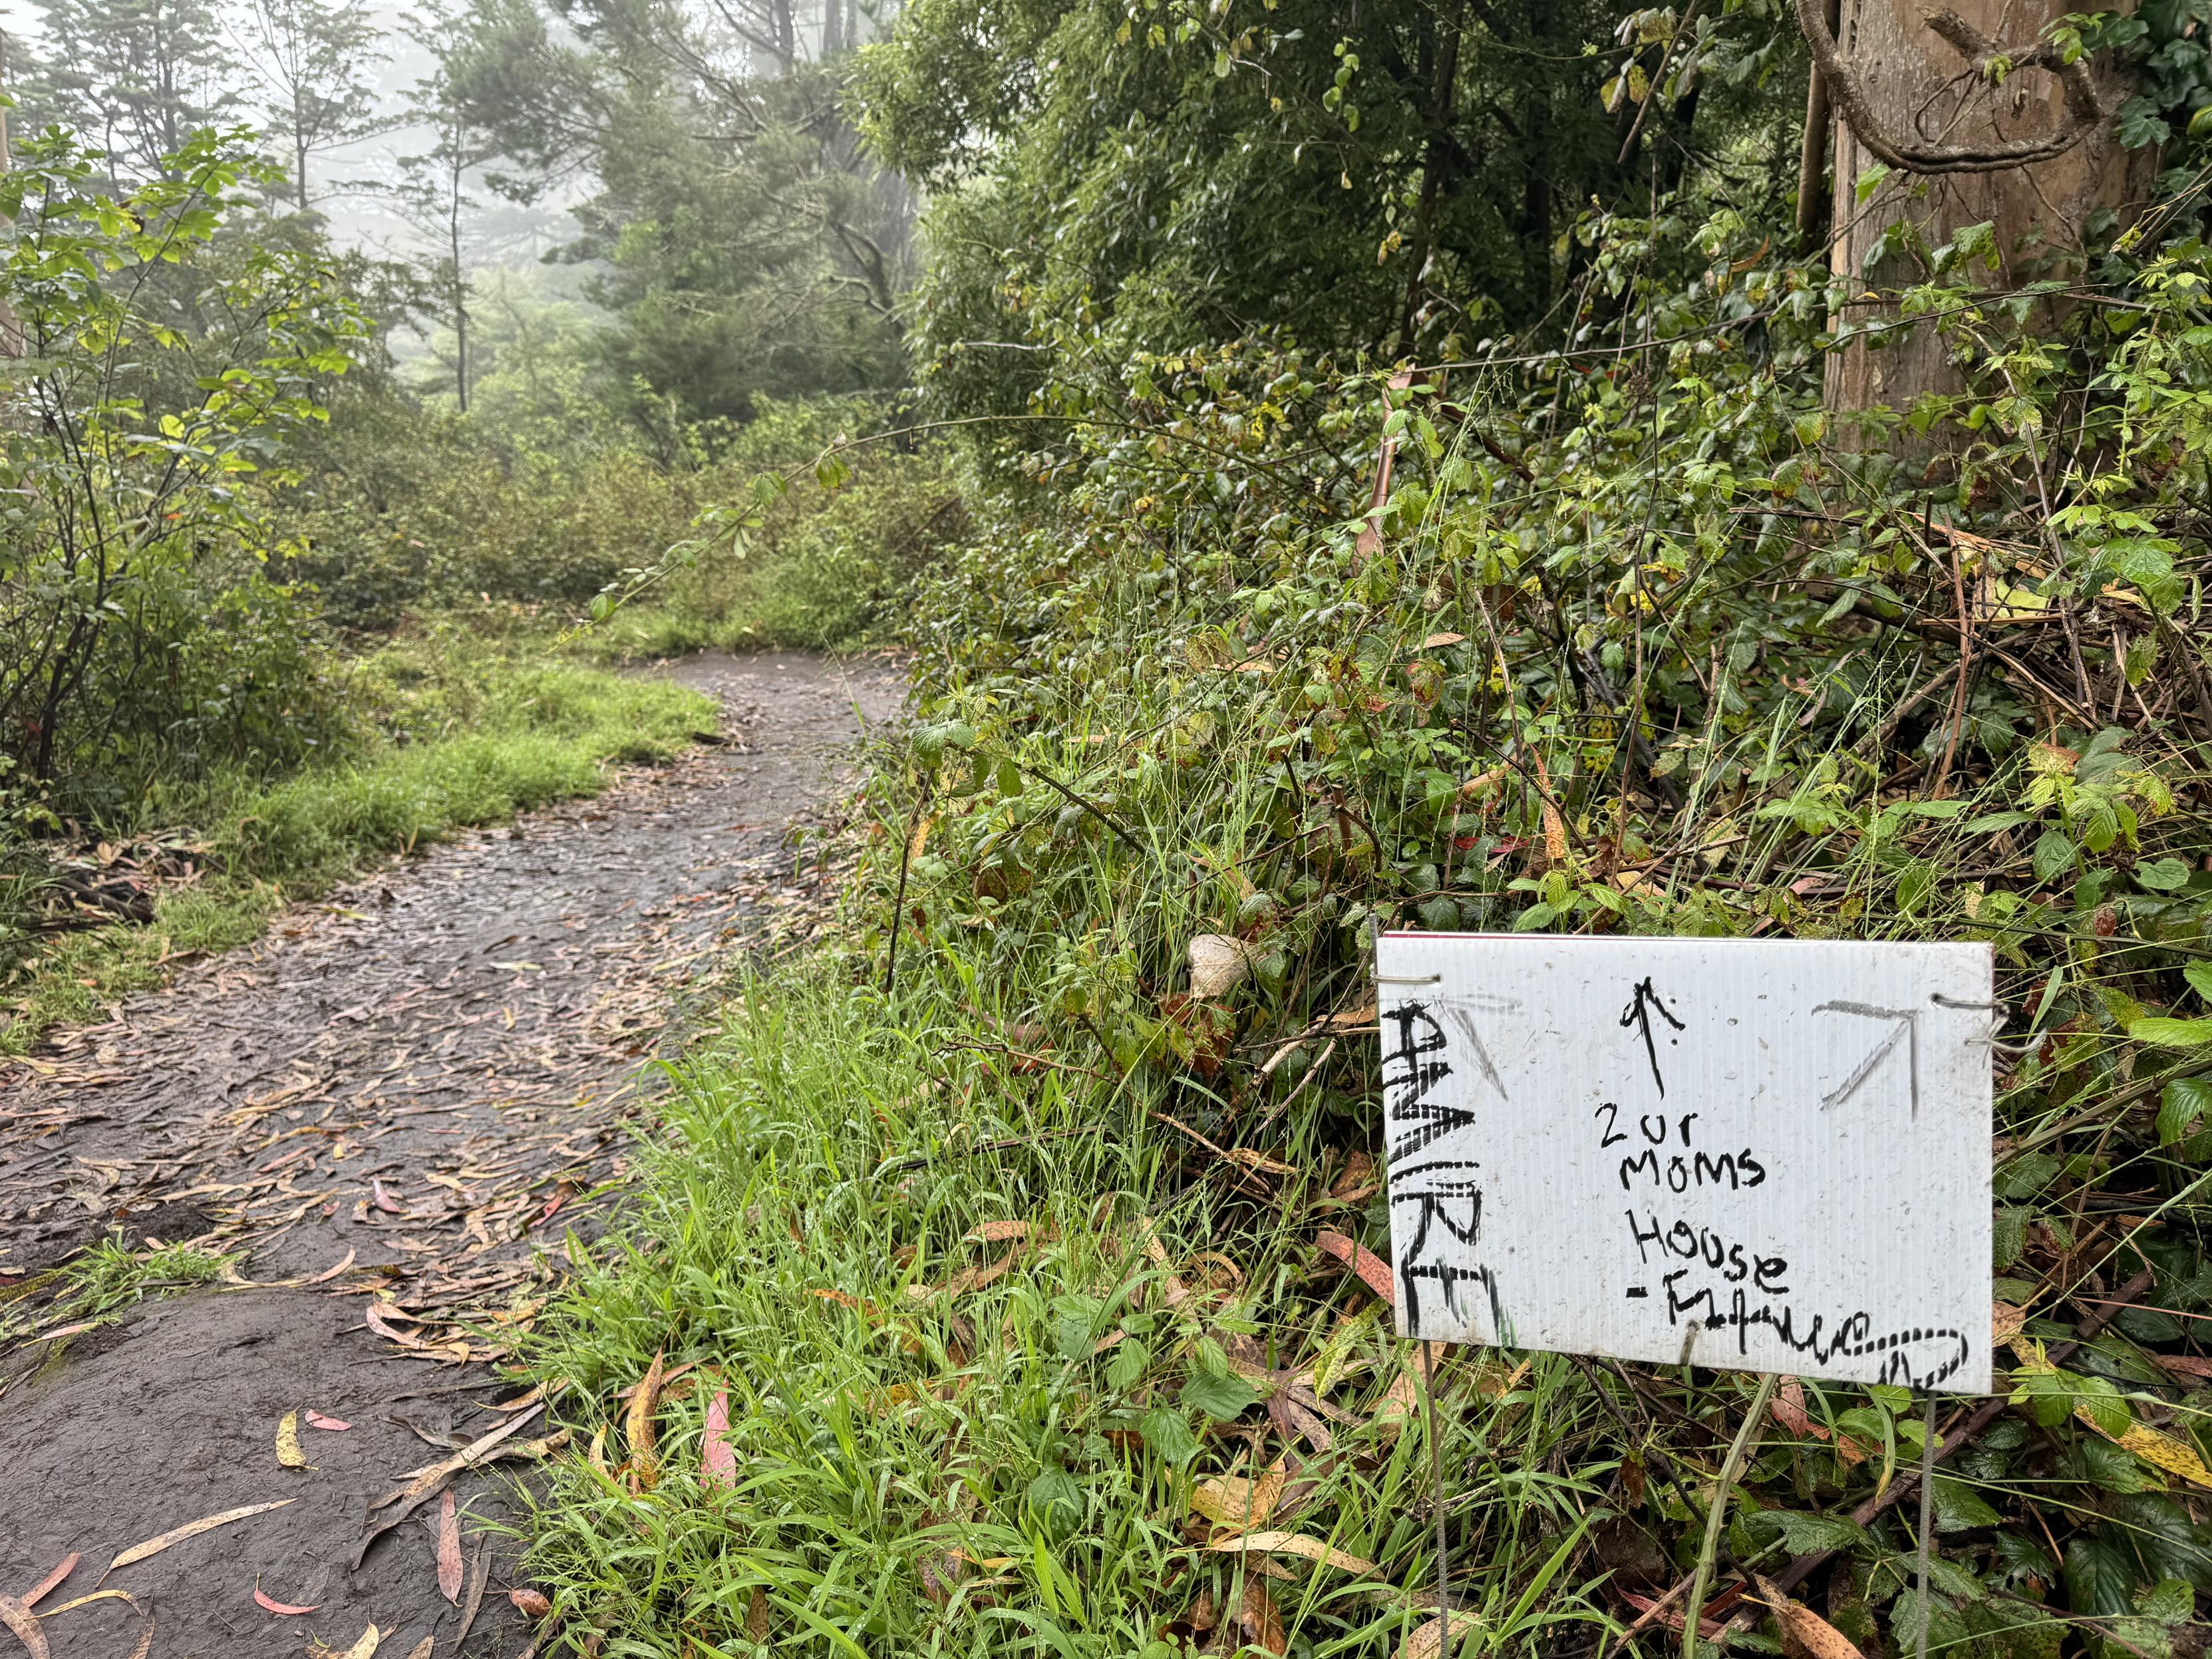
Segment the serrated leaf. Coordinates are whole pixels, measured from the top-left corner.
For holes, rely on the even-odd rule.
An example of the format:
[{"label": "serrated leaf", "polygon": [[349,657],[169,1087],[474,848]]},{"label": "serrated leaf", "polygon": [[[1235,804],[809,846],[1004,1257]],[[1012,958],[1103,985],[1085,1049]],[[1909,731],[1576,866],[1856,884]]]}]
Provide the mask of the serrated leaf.
[{"label": "serrated leaf", "polygon": [[[2135,873],[2137,883],[2152,890],[2163,893],[2175,891],[2186,884],[2191,872],[2189,866],[2179,858],[2166,857],[2137,865]],[[2192,975],[2191,982],[2209,996],[2212,995]],[[2205,967],[2212,964],[2197,963],[2191,967]]]},{"label": "serrated leaf", "polygon": [[1856,1549],[1869,1541],[1864,1528],[1841,1516],[1774,1510],[1757,1512],[1748,1519],[1753,1534],[1780,1535],[1791,1555],[1803,1555]]},{"label": "serrated leaf", "polygon": [[1257,1389],[1239,1376],[1197,1371],[1185,1382],[1180,1397],[1183,1405],[1200,1410],[1218,1421],[1230,1421],[1259,1401],[1261,1396]]},{"label": "serrated leaf", "polygon": [[[2189,963],[2184,969],[2184,975],[2188,983],[2209,1001],[2212,1001],[2212,961],[2198,960]],[[2179,860],[2169,860],[2175,863]]]},{"label": "serrated leaf", "polygon": [[2156,1121],[2160,1146],[2172,1146],[2188,1136],[2195,1124],[2212,1110],[2212,1079],[2193,1078],[2178,1079],[2167,1085],[2161,1095],[2161,1103]]},{"label": "serrated leaf", "polygon": [[2179,1018],[2166,1017],[2148,1017],[2130,1021],[2126,1028],[2129,1037],[2160,1048],[2191,1049],[2212,1044],[2212,1018]]},{"label": "serrated leaf", "polygon": [[2133,1596],[2137,1580],[2136,1565],[2124,1547],[2100,1534],[2078,1534],[2067,1544],[2063,1569],[2071,1608],[2076,1614],[2107,1617],[2124,1615],[2133,1611]]}]

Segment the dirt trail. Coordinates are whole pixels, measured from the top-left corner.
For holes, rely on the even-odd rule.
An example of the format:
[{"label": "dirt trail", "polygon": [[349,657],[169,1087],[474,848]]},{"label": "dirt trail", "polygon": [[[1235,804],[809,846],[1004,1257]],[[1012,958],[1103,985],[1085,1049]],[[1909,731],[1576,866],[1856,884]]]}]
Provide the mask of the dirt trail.
[{"label": "dirt trail", "polygon": [[[489,1371],[501,1323],[530,1318],[555,1272],[565,1229],[589,1231],[643,1097],[637,1077],[685,986],[734,934],[756,931],[809,896],[787,836],[836,794],[862,730],[896,711],[891,673],[789,654],[692,659],[669,672],[723,700],[729,741],[580,801],[427,852],[284,918],[259,947],[187,969],[173,986],[0,1076],[0,1291],[108,1233],[243,1253],[239,1286],[145,1303],[119,1322],[0,1353],[0,1595],[24,1596],[73,1551],[85,1562],[36,1607],[42,1614],[90,1590],[115,1553],[204,1515],[285,1498],[289,1505],[212,1530],[115,1572],[103,1587],[130,1592],[48,1619],[54,1659],[131,1655],[151,1611],[154,1659],[301,1654],[315,1638],[345,1653],[374,1622],[384,1659],[411,1659],[426,1637],[437,1654],[514,1655],[528,1640],[504,1595],[510,1552],[469,1522],[500,1515],[497,1479],[464,1473],[456,1486],[470,1561],[483,1548],[490,1585],[464,1649],[453,1644],[462,1615],[437,1590],[435,1491],[354,1564],[375,1499],[523,1412],[491,1410],[512,1395]],[[278,1466],[278,1424],[295,1409],[352,1425],[301,1431],[307,1472]],[[319,1610],[287,1617],[256,1607],[255,1583],[274,1600]],[[526,1446],[545,1428],[532,1418],[497,1449]]]}]

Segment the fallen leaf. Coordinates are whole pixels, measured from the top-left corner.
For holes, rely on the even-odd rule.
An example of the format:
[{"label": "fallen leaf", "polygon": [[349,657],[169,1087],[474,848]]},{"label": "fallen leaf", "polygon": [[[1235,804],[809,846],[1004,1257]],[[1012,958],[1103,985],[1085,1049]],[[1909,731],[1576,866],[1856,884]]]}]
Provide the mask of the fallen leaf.
[{"label": "fallen leaf", "polygon": [[655,1437],[653,1420],[663,1377],[663,1354],[657,1351],[640,1386],[630,1401],[625,1425],[633,1472],[641,1488],[650,1490],[658,1481],[658,1467],[654,1454]]},{"label": "fallen leaf", "polygon": [[1332,1547],[1310,1536],[1289,1531],[1261,1531],[1216,1540],[1206,1547],[1212,1552],[1224,1553],[1288,1553],[1363,1576],[1374,1576],[1379,1570],[1375,1564]]},{"label": "fallen leaf", "polygon": [[550,1601],[541,1591],[526,1587],[510,1589],[508,1598],[512,1605],[526,1617],[534,1620],[542,1620],[550,1614],[552,1607]]},{"label": "fallen leaf", "polygon": [[1992,1338],[1994,1346],[2002,1346],[2021,1333],[2028,1316],[2027,1310],[2000,1301],[1992,1303]]},{"label": "fallen leaf", "polygon": [[1453,632],[1439,632],[1429,635],[1423,641],[1422,649],[1432,649],[1466,642],[1466,635]]},{"label": "fallen leaf", "polygon": [[726,1391],[718,1391],[708,1407],[702,1440],[702,1486],[727,1490],[734,1486],[736,1468],[734,1452],[728,1440],[728,1402]]},{"label": "fallen leaf", "polygon": [[403,1212],[403,1206],[394,1200],[384,1186],[380,1179],[372,1179],[374,1207],[382,1212],[392,1214],[399,1214]]},{"label": "fallen leaf", "polygon": [[1282,1621],[1262,1579],[1255,1575],[1247,1577],[1238,1615],[1239,1632],[1247,1644],[1280,1659],[1287,1649],[1287,1639]]},{"label": "fallen leaf", "polygon": [[433,1635],[425,1637],[409,1654],[408,1659],[432,1659],[436,1638]]},{"label": "fallen leaf", "polygon": [[346,1652],[344,1659],[373,1659],[381,1639],[381,1633],[372,1622],[366,1629],[363,1633]]},{"label": "fallen leaf", "polygon": [[34,1659],[50,1659],[50,1650],[38,1619],[21,1600],[0,1594],[0,1624],[4,1624],[19,1639]]},{"label": "fallen leaf", "polygon": [[462,1618],[453,1640],[451,1651],[457,1655],[462,1651],[468,1634],[479,1610],[488,1580],[489,1565],[485,1547],[480,1544],[472,1574],[468,1595],[462,1610]]},{"label": "fallen leaf", "polygon": [[73,1552],[64,1558],[43,1581],[20,1599],[26,1607],[35,1607],[38,1601],[65,1581],[81,1561],[81,1554]]},{"label": "fallen leaf", "polygon": [[1030,1230],[1030,1224],[1024,1221],[1011,1219],[1002,1219],[981,1223],[965,1235],[965,1242],[981,1242],[993,1243],[1001,1243],[1026,1238]]},{"label": "fallen leaf", "polygon": [[[1480,1623],[1479,1614],[1468,1610],[1451,1611],[1441,1620],[1433,1608],[1419,1612],[1418,1623],[1403,1641],[1399,1650],[1399,1659],[1441,1659],[1447,1638],[1456,1647]],[[1448,1622],[1448,1631],[1439,1628]]]},{"label": "fallen leaf", "polygon": [[182,1525],[125,1550],[112,1559],[107,1573],[143,1560],[179,1542],[238,1521],[285,1507],[298,1500],[289,1498],[222,1511]]},{"label": "fallen leaf", "polygon": [[1325,1229],[1316,1235],[1316,1245],[1354,1272],[1378,1298],[1395,1306],[1395,1286],[1390,1268],[1379,1256],[1343,1235]]},{"label": "fallen leaf", "polygon": [[306,1469],[309,1467],[301,1445],[299,1435],[299,1412],[295,1410],[285,1413],[280,1422],[276,1436],[276,1457],[281,1467],[295,1469]]},{"label": "fallen leaf", "polygon": [[283,1616],[302,1616],[318,1611],[319,1604],[305,1606],[283,1603],[270,1597],[263,1591],[257,1581],[252,1597],[258,1605],[268,1612]]},{"label": "fallen leaf", "polygon": [[1232,1476],[1216,1477],[1195,1486],[1189,1498],[1190,1509],[1218,1524],[1245,1532],[1264,1525],[1279,1503],[1286,1478],[1283,1460],[1279,1457],[1257,1480]]},{"label": "fallen leaf", "polygon": [[2126,1450],[2166,1473],[2202,1487],[2212,1488],[2212,1473],[2194,1449],[2181,1439],[2140,1424],[2128,1430],[2117,1442]]},{"label": "fallen leaf", "polygon": [[351,1424],[311,1409],[305,1413],[307,1425],[319,1431],[345,1431],[351,1428]]},{"label": "fallen leaf", "polygon": [[1856,1645],[1813,1610],[1793,1600],[1765,1577],[1753,1578],[1762,1600],[1775,1613],[1782,1627],[1786,1651],[1796,1659],[1863,1659]]},{"label": "fallen leaf", "polygon": [[769,1607],[763,1588],[756,1584],[751,1589],[745,1624],[745,1632],[748,1639],[757,1644],[765,1642],[769,1633]]},{"label": "fallen leaf", "polygon": [[441,1496],[436,1548],[437,1577],[440,1591],[448,1602],[458,1605],[464,1574],[459,1534],[453,1493],[449,1486]]}]

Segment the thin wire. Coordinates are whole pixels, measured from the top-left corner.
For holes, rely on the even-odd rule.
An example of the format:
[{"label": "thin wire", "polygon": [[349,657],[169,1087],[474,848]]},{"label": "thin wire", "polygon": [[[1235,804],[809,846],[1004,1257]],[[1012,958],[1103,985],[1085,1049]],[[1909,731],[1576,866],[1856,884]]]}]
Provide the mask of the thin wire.
[{"label": "thin wire", "polygon": [[1441,1447],[1434,1394],[1434,1342],[1423,1339],[1423,1388],[1431,1456],[1437,1547],[1437,1659],[1449,1659],[1450,1633],[1448,1589],[1449,1578],[1445,1496]]},{"label": "thin wire", "polygon": [[1929,1587],[1933,1476],[1936,1437],[1936,1401],[1932,1390],[1926,1395],[1919,1498],[1919,1533],[1917,1571],[1918,1622],[1915,1640],[1915,1659],[1927,1659],[1929,1617]]}]

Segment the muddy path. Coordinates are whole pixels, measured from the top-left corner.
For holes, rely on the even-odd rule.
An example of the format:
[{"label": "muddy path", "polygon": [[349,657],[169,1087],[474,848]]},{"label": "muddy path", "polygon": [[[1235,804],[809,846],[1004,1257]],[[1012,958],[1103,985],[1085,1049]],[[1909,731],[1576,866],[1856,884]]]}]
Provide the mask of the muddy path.
[{"label": "muddy path", "polygon": [[[897,678],[884,668],[787,654],[693,659],[666,672],[723,702],[726,739],[607,791],[416,855],[283,918],[258,946],[185,969],[173,985],[0,1073],[0,1294],[106,1237],[235,1255],[232,1284],[151,1300],[80,1331],[56,1323],[0,1347],[0,1596],[25,1598],[72,1553],[82,1563],[33,1607],[55,1659],[207,1659],[354,1649],[373,1623],[383,1659],[520,1653],[530,1635],[506,1598],[513,1553],[485,1524],[505,1516],[498,1461],[544,1451],[543,1409],[494,1374],[505,1330],[532,1318],[562,1268],[568,1230],[589,1235],[620,1186],[624,1148],[649,1110],[652,1056],[674,1042],[690,988],[743,939],[807,922],[816,871],[805,843],[853,774],[858,739],[897,709]],[[200,1517],[283,1499],[285,1505],[224,1524],[100,1577],[116,1553]],[[449,1490],[466,1569],[456,1606],[441,1594],[438,1545]],[[295,1412],[302,1470],[279,1462],[279,1426]],[[465,1644],[456,1643],[481,1560],[485,1591]],[[313,1613],[272,1613],[255,1603],[256,1585],[273,1601]],[[95,1588],[128,1592],[56,1613]]]}]

